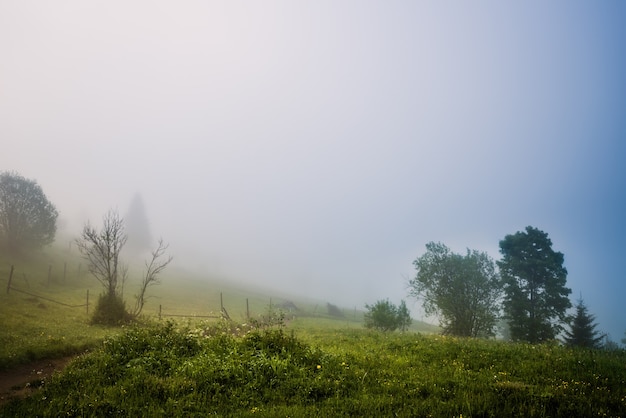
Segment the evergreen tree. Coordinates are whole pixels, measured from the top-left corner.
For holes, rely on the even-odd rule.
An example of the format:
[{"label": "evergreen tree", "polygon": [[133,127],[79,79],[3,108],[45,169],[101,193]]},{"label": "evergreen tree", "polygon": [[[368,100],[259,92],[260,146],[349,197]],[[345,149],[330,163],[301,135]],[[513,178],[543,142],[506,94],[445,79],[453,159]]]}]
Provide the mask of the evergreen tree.
[{"label": "evergreen tree", "polygon": [[505,317],[508,322],[512,340],[526,341],[534,344],[553,339],[563,330],[561,324],[567,321],[566,311],[572,306],[568,296],[572,292],[566,285],[567,270],[563,267],[564,257],[562,253],[553,251],[551,241],[546,233],[528,225],[525,231],[506,236],[500,243],[500,251],[503,257],[498,263],[505,295],[503,305]]},{"label": "evergreen tree", "polygon": [[572,319],[570,326],[571,330],[565,330],[565,344],[572,347],[597,348],[601,348],[601,342],[605,336],[596,331],[595,316],[589,313],[581,297],[576,306],[576,314]]},{"label": "evergreen tree", "polygon": [[152,241],[152,237],[144,203],[140,194],[136,193],[133,198],[129,207],[129,210],[124,218],[124,222],[128,238],[126,249],[132,256],[142,254],[151,248]]}]

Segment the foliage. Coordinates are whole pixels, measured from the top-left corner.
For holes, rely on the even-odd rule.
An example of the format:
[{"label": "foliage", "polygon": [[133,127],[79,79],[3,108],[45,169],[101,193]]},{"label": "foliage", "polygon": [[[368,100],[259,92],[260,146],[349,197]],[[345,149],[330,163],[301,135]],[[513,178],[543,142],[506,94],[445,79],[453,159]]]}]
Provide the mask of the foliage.
[{"label": "foliage", "polygon": [[595,316],[589,313],[587,307],[581,298],[576,305],[576,314],[572,319],[570,326],[570,330],[565,329],[565,341],[566,345],[574,347],[593,348],[599,348],[603,345],[601,343],[605,336],[596,330]]},{"label": "foliage", "polygon": [[116,294],[111,295],[109,294],[101,294],[98,299],[94,313],[91,319],[91,323],[112,326],[117,326],[129,323],[134,317],[127,313],[125,302],[120,295]]},{"label": "foliage", "polygon": [[400,304],[397,310],[397,318],[398,328],[403,332],[407,330],[411,324],[412,320],[410,316],[410,312],[408,309],[404,300],[401,300]]},{"label": "foliage", "polygon": [[500,251],[503,257],[497,263],[500,269],[505,295],[503,306],[513,340],[535,343],[554,339],[563,328],[561,324],[566,320],[566,310],[572,306],[567,296],[572,292],[566,285],[567,270],[563,266],[564,257],[562,253],[554,251],[548,234],[528,225],[525,231],[506,236],[500,243]]},{"label": "foliage", "polygon": [[411,322],[410,314],[404,301],[401,301],[400,305],[396,306],[388,300],[379,300],[373,305],[366,305],[367,312],[365,314],[365,327],[377,329],[383,331],[393,331],[399,328],[403,331],[407,329]]},{"label": "foliage", "polygon": [[[265,314],[260,315],[256,318],[248,318],[248,323],[249,321],[251,327],[257,329],[268,329],[274,327],[282,328],[286,325],[285,322],[285,311],[282,309],[277,309],[269,306]],[[234,321],[228,321],[232,323]]]},{"label": "foliage", "polygon": [[54,376],[33,397],[14,401],[0,410],[0,417],[27,416],[243,416],[265,417],[346,416],[523,416],[527,417],[622,416],[626,413],[626,352],[571,350],[555,345],[535,345],[413,334],[384,334],[361,330],[333,330],[310,337],[304,331],[302,336],[275,329],[249,332],[240,337],[225,333],[199,333],[194,329],[168,322],[141,328],[133,326],[120,336],[108,338],[100,349],[78,358],[62,373]]},{"label": "foliage", "polygon": [[444,334],[460,336],[493,336],[499,310],[498,301],[500,294],[499,280],[495,270],[494,262],[486,253],[468,250],[465,256],[451,252],[449,248],[441,243],[426,243],[427,252],[413,262],[417,271],[416,277],[409,281],[410,294],[417,298],[423,298],[425,312],[430,315],[434,314],[439,315]]},{"label": "foliage", "polygon": [[55,207],[47,198],[41,188],[35,181],[27,179],[14,172],[2,172],[0,176],[0,237],[5,243],[9,251],[16,252],[27,249],[38,248],[53,242],[56,234],[56,224],[58,213]]}]

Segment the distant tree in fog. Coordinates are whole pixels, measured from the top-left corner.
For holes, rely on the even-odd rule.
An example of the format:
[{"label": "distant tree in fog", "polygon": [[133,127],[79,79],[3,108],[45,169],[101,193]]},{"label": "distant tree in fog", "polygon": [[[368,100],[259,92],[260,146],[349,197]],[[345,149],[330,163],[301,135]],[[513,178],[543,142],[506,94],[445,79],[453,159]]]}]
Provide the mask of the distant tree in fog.
[{"label": "distant tree in fog", "polygon": [[582,299],[579,300],[576,306],[576,314],[572,319],[570,323],[570,330],[565,329],[565,344],[572,347],[595,348],[600,348],[605,335],[596,330],[595,317],[594,315],[590,314]]},{"label": "distant tree in fog", "polygon": [[572,291],[566,287],[567,270],[563,267],[564,257],[562,253],[554,251],[548,234],[528,225],[525,231],[506,236],[499,244],[502,258],[498,263],[505,295],[503,304],[505,317],[508,322],[512,339],[534,343],[554,339],[563,329],[562,325],[567,319],[566,311],[572,306],[568,296]]},{"label": "distant tree in fog", "polygon": [[126,250],[130,250],[134,254],[139,254],[150,249],[152,244],[152,237],[144,203],[140,194],[136,193],[131,201],[128,211],[124,218],[128,239],[126,247]]},{"label": "distant tree in fog", "polygon": [[410,314],[404,301],[401,301],[400,305],[397,307],[388,300],[379,300],[373,305],[365,305],[367,311],[365,314],[365,327],[377,329],[383,331],[393,331],[399,328],[403,331],[407,329],[411,322]]},{"label": "distant tree in fog", "polygon": [[39,185],[33,180],[27,179],[14,172],[3,172],[0,176],[0,236],[9,251],[14,252],[41,247],[53,242],[56,234],[58,212],[55,207],[47,198]]},{"label": "distant tree in fog", "polygon": [[426,245],[427,252],[416,259],[413,263],[417,271],[415,278],[409,280],[410,295],[422,300],[425,312],[429,315],[435,314],[439,317],[444,334],[469,337],[490,336],[494,335],[499,312],[499,300],[501,292],[494,262],[486,253],[468,250],[466,255],[456,254],[443,244],[431,242]]},{"label": "distant tree in fog", "polygon": [[328,313],[330,316],[340,317],[344,317],[345,316],[342,310],[337,306],[333,304],[329,303],[327,303],[327,307]]}]

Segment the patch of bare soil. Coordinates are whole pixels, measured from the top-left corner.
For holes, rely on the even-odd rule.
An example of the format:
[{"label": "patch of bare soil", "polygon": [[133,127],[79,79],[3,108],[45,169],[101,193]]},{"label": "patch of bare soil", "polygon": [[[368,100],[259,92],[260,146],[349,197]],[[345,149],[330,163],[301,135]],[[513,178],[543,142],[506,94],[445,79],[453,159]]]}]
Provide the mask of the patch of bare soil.
[{"label": "patch of bare soil", "polygon": [[69,356],[55,359],[40,360],[35,362],[19,366],[6,370],[0,371],[0,406],[15,397],[24,397],[30,395],[42,387],[47,379],[55,372],[63,370],[68,363],[77,356]]}]

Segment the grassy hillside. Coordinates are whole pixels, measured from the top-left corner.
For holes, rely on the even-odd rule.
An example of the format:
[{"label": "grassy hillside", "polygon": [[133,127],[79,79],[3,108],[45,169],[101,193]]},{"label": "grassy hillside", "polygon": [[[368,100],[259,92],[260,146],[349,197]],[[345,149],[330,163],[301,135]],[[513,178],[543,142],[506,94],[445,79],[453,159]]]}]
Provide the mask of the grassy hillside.
[{"label": "grassy hillside", "polygon": [[118,337],[107,339],[102,348],[75,361],[61,374],[55,376],[30,399],[13,401],[0,411],[0,416],[190,416],[292,417],[369,416],[500,417],[504,416],[557,417],[625,416],[626,412],[626,353],[574,350],[548,345],[534,346],[479,340],[447,338],[409,333],[382,334],[361,329],[319,327],[314,333],[303,329],[268,329],[250,332],[244,327],[233,329],[217,325],[203,325],[187,328],[161,322],[158,326],[131,329]]},{"label": "grassy hillside", "polygon": [[[626,351],[573,350],[554,345],[535,346],[482,340],[448,338],[428,333],[438,329],[418,322],[410,332],[383,334],[363,329],[363,312],[346,309],[342,317],[330,316],[323,301],[293,298],[198,278],[179,271],[167,271],[162,285],[152,289],[142,325],[119,328],[91,327],[85,304],[88,290],[92,301],[100,291],[98,283],[86,274],[78,259],[66,250],[25,260],[0,260],[0,369],[41,358],[84,352],[63,372],[52,377],[31,398],[13,401],[0,408],[0,417],[27,416],[232,416],[291,417],[330,416],[555,417],[626,416]],[[204,317],[217,316],[223,303],[233,321]],[[6,292],[11,265],[15,265],[10,292]],[[275,314],[279,305],[285,305],[285,320]],[[135,282],[126,283],[125,295],[133,294]]]},{"label": "grassy hillside", "polygon": [[[86,304],[89,300],[91,313],[101,289],[100,284],[88,274],[86,266],[73,247],[64,248],[54,247],[42,252],[22,258],[0,255],[0,364],[0,370],[16,365],[39,359],[56,357],[79,352],[99,345],[105,336],[118,333],[120,329],[89,325],[89,315]],[[169,269],[164,272],[161,285],[152,287],[148,290],[148,299],[142,315],[147,319],[174,319],[182,323],[196,323],[212,316],[219,317],[222,305],[233,321],[244,322],[248,314],[253,318],[266,314],[270,307],[275,310],[283,307],[288,318],[308,318],[310,322],[301,322],[326,327],[363,327],[363,312],[346,309],[342,318],[329,316],[325,302],[296,296],[276,295],[269,291],[238,286],[228,282],[199,277],[184,271]],[[142,267],[130,267],[129,278],[124,287],[124,295],[128,305],[132,305],[142,272]],[[414,331],[436,332],[437,328],[417,321],[413,326]],[[6,292],[13,265],[11,288]]]}]

